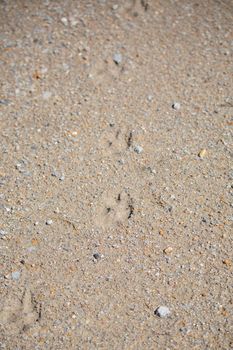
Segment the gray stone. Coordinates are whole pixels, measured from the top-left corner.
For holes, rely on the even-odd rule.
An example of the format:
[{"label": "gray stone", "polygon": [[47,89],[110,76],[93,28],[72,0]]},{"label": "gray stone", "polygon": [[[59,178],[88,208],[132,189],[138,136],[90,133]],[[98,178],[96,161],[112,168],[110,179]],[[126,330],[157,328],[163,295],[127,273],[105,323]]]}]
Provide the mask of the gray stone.
[{"label": "gray stone", "polygon": [[10,103],[11,102],[7,99],[0,99],[0,104],[5,105],[9,105]]},{"label": "gray stone", "polygon": [[93,256],[96,261],[97,259],[97,261],[101,259],[101,255],[98,253],[94,253]]},{"label": "gray stone", "polygon": [[137,145],[136,147],[135,145],[134,151],[139,154],[142,153],[143,149],[141,146]]},{"label": "gray stone", "polygon": [[19,280],[20,276],[21,276],[21,272],[19,271],[15,271],[14,273],[13,271],[11,275],[13,280]]},{"label": "gray stone", "polygon": [[121,64],[122,60],[122,55],[119,53],[115,53],[113,56],[113,60],[117,65]]}]

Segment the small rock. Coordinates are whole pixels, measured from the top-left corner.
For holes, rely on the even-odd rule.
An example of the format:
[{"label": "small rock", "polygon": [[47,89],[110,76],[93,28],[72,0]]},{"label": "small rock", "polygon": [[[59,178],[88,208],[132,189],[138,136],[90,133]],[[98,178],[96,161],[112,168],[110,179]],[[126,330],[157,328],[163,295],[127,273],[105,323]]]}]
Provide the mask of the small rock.
[{"label": "small rock", "polygon": [[61,20],[61,21],[66,27],[68,24],[68,19],[66,17],[62,17]]},{"label": "small rock", "polygon": [[165,233],[163,229],[160,229],[159,232],[160,235],[163,236],[164,236]]},{"label": "small rock", "polygon": [[94,253],[96,254],[93,254],[94,259],[98,261],[99,260],[101,259],[101,255],[98,253]]},{"label": "small rock", "polygon": [[224,261],[223,259],[223,264],[229,267],[232,266],[232,261],[229,259],[225,259]]},{"label": "small rock", "polygon": [[118,4],[114,4],[112,7],[112,8],[115,12],[118,8]]},{"label": "small rock", "polygon": [[186,334],[190,333],[190,329],[189,329],[185,327],[181,327],[179,330],[182,334],[186,335]]},{"label": "small rock", "polygon": [[204,158],[206,156],[207,152],[207,150],[206,149],[202,149],[199,153],[198,155],[200,158]]},{"label": "small rock", "polygon": [[12,275],[12,279],[16,281],[17,280],[19,280],[21,273],[20,271],[14,271],[16,272],[12,272],[11,277]]},{"label": "small rock", "polygon": [[119,53],[115,53],[113,56],[113,60],[117,65],[121,64],[122,60],[122,55]]},{"label": "small rock", "polygon": [[54,223],[53,222],[51,219],[49,219],[46,221],[46,225],[50,225]]},{"label": "small rock", "polygon": [[59,175],[57,171],[55,169],[51,174],[51,176],[55,177],[59,177]]},{"label": "small rock", "polygon": [[150,103],[153,99],[153,96],[152,95],[148,95],[147,98],[147,99]]},{"label": "small rock", "polygon": [[171,313],[171,312],[168,307],[164,306],[161,306],[157,308],[154,313],[155,313],[155,315],[161,318],[165,318],[169,316]]},{"label": "small rock", "polygon": [[0,104],[5,105],[9,105],[10,103],[11,102],[7,99],[0,99]]},{"label": "small rock", "polygon": [[180,110],[181,106],[179,102],[175,102],[174,104],[173,102],[172,108],[176,110]]},{"label": "small rock", "polygon": [[118,159],[118,163],[121,165],[124,165],[125,164],[125,160],[124,159],[120,159],[119,161]]},{"label": "small rock", "polygon": [[137,145],[136,147],[135,145],[134,151],[139,154],[142,153],[143,149],[141,146]]},{"label": "small rock", "polygon": [[56,170],[52,172],[51,175],[51,176],[56,177],[61,181],[64,181],[65,177],[64,174],[59,174]]},{"label": "small rock", "polygon": [[7,234],[6,231],[5,231],[1,229],[0,232],[0,236],[5,236]]},{"label": "small rock", "polygon": [[172,253],[173,249],[172,247],[168,247],[164,249],[163,252],[168,255]]}]

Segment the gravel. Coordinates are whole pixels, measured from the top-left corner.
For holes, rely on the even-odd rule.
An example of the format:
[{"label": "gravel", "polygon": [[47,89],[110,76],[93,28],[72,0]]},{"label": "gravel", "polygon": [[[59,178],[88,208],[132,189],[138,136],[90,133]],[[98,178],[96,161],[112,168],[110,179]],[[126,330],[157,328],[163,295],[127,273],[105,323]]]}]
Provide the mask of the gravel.
[{"label": "gravel", "polygon": [[[141,349],[232,349],[232,311],[231,275],[233,270],[232,251],[232,231],[233,175],[230,150],[233,100],[229,98],[232,88],[230,56],[223,53],[232,48],[230,33],[232,20],[228,8],[215,1],[181,2],[181,6],[168,6],[166,1],[133,0],[63,1],[44,0],[38,5],[38,1],[0,1],[2,89],[0,99],[0,140],[1,156],[0,179],[0,230],[7,234],[0,235],[1,251],[1,301],[0,320],[5,319],[1,331],[1,344],[4,349],[69,349],[93,347],[111,349],[137,348]],[[13,279],[12,272],[22,272],[18,280]],[[163,307],[169,307],[170,317],[164,316]]]}]

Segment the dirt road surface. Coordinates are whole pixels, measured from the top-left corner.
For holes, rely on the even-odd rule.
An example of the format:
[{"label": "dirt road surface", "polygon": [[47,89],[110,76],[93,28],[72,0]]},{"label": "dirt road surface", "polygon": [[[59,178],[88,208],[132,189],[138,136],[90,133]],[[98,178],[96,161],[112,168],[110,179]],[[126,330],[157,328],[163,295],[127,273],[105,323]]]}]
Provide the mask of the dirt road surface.
[{"label": "dirt road surface", "polygon": [[146,1],[62,0],[26,1],[0,0],[0,159],[0,251],[1,257],[0,284],[0,350],[7,350],[81,350],[85,349],[144,350],[226,350],[233,349],[233,239],[232,232],[233,210],[232,128],[233,124],[233,2],[229,0],[150,0]]}]

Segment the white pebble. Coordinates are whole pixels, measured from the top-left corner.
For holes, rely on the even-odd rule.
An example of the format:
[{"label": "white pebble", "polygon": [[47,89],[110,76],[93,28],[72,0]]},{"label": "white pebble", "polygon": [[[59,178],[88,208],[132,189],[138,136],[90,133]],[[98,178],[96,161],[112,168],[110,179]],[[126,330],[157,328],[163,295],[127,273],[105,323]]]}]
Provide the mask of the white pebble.
[{"label": "white pebble", "polygon": [[174,104],[173,102],[172,108],[176,110],[180,110],[181,106],[179,102],[175,102]]},{"label": "white pebble", "polygon": [[68,25],[68,21],[66,17],[62,17],[61,20],[61,21],[66,27]]},{"label": "white pebble", "polygon": [[53,222],[51,219],[49,219],[46,221],[46,225],[50,225],[54,223]]},{"label": "white pebble", "polygon": [[137,145],[136,147],[135,145],[134,151],[139,154],[142,153],[143,149],[141,146]]},{"label": "white pebble", "polygon": [[168,307],[164,306],[162,306],[158,307],[155,311],[155,314],[160,317],[163,318],[168,317],[171,313],[171,312]]}]

